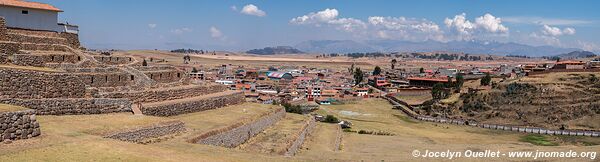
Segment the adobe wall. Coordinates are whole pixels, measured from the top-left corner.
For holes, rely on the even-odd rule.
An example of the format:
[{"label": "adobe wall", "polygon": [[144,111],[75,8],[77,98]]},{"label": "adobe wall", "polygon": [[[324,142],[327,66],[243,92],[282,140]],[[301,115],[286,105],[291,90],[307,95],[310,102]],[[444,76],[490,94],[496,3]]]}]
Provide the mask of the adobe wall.
[{"label": "adobe wall", "polygon": [[29,108],[34,109],[36,114],[43,115],[73,115],[96,114],[114,113],[123,112],[131,112],[131,102],[126,99],[117,99],[95,98],[79,98],[61,99],[57,98],[41,99],[17,99],[12,98],[8,99],[0,99],[0,103],[3,103],[12,105],[16,105]]},{"label": "adobe wall", "polygon": [[171,116],[202,111],[224,107],[230,105],[239,104],[244,102],[244,93],[240,92],[230,94],[226,95],[207,98],[176,103],[170,104],[165,104],[153,106],[148,106],[144,105],[141,110],[144,115],[161,116]]},{"label": "adobe wall", "polygon": [[129,57],[119,56],[94,56],[94,59],[104,64],[112,65],[116,65],[132,63],[134,61],[133,58]]},{"label": "adobe wall", "polygon": [[5,68],[0,68],[0,94],[0,98],[13,98],[28,99],[51,98],[80,98],[85,97],[86,91],[85,85],[78,77],[71,74],[61,73],[55,73],[35,71],[21,70]]},{"label": "adobe wall", "polygon": [[265,129],[273,125],[283,118],[284,118],[286,113],[284,109],[280,109],[249,123],[241,124],[243,123],[238,123],[228,127],[207,132],[192,140],[190,142],[199,144],[203,144],[233,148],[238,146],[261,132]]},{"label": "adobe wall", "polygon": [[7,140],[13,140],[26,139],[34,137],[41,135],[40,126],[36,119],[35,112],[31,110],[27,110],[23,111],[13,112],[8,112],[0,113],[0,142]]},{"label": "adobe wall", "polygon": [[109,98],[125,98],[130,99],[133,103],[146,102],[157,102],[185,98],[204,95],[226,91],[227,87],[223,85],[202,85],[200,86],[186,87],[174,89],[158,90],[151,90],[132,92],[116,92],[101,94],[96,97]]},{"label": "adobe wall", "polygon": [[161,123],[154,125],[146,127],[140,128],[114,133],[104,136],[104,138],[110,138],[130,142],[143,144],[152,142],[152,139],[174,134],[186,131],[185,124],[180,121],[169,122]]},{"label": "adobe wall", "polygon": [[34,66],[41,67],[45,66],[46,63],[75,63],[81,60],[80,56],[76,55],[68,54],[42,54],[44,55],[38,54],[14,54],[13,57],[12,63],[17,65],[26,66]]}]

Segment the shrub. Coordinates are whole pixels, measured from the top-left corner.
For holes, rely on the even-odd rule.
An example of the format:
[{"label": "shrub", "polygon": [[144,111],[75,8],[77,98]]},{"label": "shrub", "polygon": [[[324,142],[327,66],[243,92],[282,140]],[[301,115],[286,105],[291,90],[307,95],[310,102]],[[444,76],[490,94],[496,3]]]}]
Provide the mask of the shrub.
[{"label": "shrub", "polygon": [[340,122],[339,119],[332,115],[327,115],[324,121],[324,122],[329,123],[338,123]]},{"label": "shrub", "polygon": [[303,112],[301,108],[301,106],[297,105],[292,105],[289,103],[284,103],[281,105],[285,108],[286,112],[299,114],[303,114]]}]

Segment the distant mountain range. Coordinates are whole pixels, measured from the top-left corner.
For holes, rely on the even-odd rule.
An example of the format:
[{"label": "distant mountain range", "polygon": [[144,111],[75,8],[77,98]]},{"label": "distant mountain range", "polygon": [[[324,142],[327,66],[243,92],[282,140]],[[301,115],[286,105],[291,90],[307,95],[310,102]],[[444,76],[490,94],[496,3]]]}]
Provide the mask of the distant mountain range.
[{"label": "distant mountain range", "polygon": [[246,53],[262,55],[266,55],[283,54],[295,54],[304,53],[304,52],[289,46],[278,46],[276,47],[268,47],[261,49],[255,49],[247,51]]},{"label": "distant mountain range", "polygon": [[590,58],[598,56],[592,52],[586,51],[573,51],[568,53],[557,55],[556,56],[561,58],[562,59],[569,59],[586,58]]},{"label": "distant mountain range", "polygon": [[313,40],[299,43],[294,47],[303,51],[313,53],[341,53],[364,52],[432,52],[436,51],[459,52],[474,54],[489,54],[505,56],[506,55],[523,55],[532,57],[551,56],[568,53],[574,51],[581,51],[581,49],[573,48],[564,48],[549,46],[533,46],[509,42],[510,43],[482,41],[457,41],[445,42],[431,41],[417,42],[390,40],[376,40],[360,42],[349,40]]}]

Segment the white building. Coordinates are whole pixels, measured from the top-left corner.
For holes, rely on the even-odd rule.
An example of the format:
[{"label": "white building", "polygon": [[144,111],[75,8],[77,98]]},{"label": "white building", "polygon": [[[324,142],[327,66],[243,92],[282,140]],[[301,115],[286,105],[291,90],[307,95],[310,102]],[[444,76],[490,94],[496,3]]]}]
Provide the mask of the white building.
[{"label": "white building", "polygon": [[61,32],[78,33],[78,26],[62,23],[58,23],[58,13],[63,11],[51,5],[42,3],[35,2],[31,2],[20,0],[0,0],[0,17],[4,17],[6,22],[6,26],[10,28],[14,28],[34,30],[50,31]]}]

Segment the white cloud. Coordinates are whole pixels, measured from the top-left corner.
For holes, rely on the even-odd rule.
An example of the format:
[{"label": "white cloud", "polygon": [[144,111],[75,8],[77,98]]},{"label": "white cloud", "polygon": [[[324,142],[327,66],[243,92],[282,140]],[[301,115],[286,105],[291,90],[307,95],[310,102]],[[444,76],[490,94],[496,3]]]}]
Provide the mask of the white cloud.
[{"label": "white cloud", "polygon": [[156,28],[157,26],[157,24],[148,24],[148,27],[152,29]]},{"label": "white cloud", "polygon": [[337,9],[331,9],[327,8],[327,9],[317,12],[312,12],[306,15],[301,16],[291,19],[290,23],[294,24],[305,25],[313,25],[317,26],[328,25],[334,26],[337,29],[351,32],[360,29],[365,29],[367,24],[360,20],[352,18],[338,18],[339,13]]},{"label": "white cloud", "polygon": [[536,33],[534,32],[529,35],[533,40],[535,42],[542,42],[542,44],[556,46],[562,46],[561,42],[557,37],[541,34]]},{"label": "white cloud", "polygon": [[486,13],[486,14],[480,17],[476,18],[475,23],[478,27],[482,27],[484,29],[489,32],[496,33],[507,33],[509,29],[500,23],[502,23],[502,22],[500,18],[495,17],[492,15],[488,13]]},{"label": "white cloud", "polygon": [[555,36],[567,35],[571,35],[575,34],[575,29],[570,27],[568,27],[563,29],[557,28],[559,27],[554,27],[547,25],[543,25],[542,31],[541,32],[545,35],[552,36],[557,37]]},{"label": "white cloud", "polygon": [[231,10],[236,11],[237,11],[237,6],[234,5],[230,7]]},{"label": "white cloud", "polygon": [[250,15],[261,17],[266,16],[266,12],[265,12],[261,10],[256,6],[252,4],[248,4],[242,8],[241,13],[245,14]]},{"label": "white cloud", "polygon": [[377,37],[385,39],[399,39],[421,41],[430,39],[439,41],[443,41],[444,37],[443,32],[437,24],[433,22],[425,20],[420,20],[402,17],[389,17],[373,16],[368,18],[369,23],[375,32]]},{"label": "white cloud", "polygon": [[209,32],[210,32],[212,38],[223,40],[225,39],[225,37],[221,31],[217,28],[213,26],[209,28]]},{"label": "white cloud", "polygon": [[444,20],[445,26],[453,30],[458,33],[458,40],[468,40],[473,39],[475,34],[482,35],[500,35],[500,36],[508,34],[509,28],[503,25],[501,19],[494,16],[488,13],[482,16],[476,18],[474,23],[466,19],[466,12],[459,15],[455,15],[454,19],[447,18]]},{"label": "white cloud", "polygon": [[511,23],[528,24],[533,24],[544,25],[542,24],[551,25],[580,25],[593,23],[593,21],[586,20],[572,19],[549,18],[537,17],[517,16],[513,17],[503,17],[503,21]]},{"label": "white cloud", "polygon": [[193,31],[192,30],[192,29],[185,27],[184,28],[180,28],[171,30],[171,33],[177,34],[178,35],[183,34],[189,32]]},{"label": "white cloud", "polygon": [[577,43],[579,47],[580,48],[587,51],[593,51],[597,52],[600,51],[600,46],[597,44],[591,42],[581,41],[577,41]]}]

